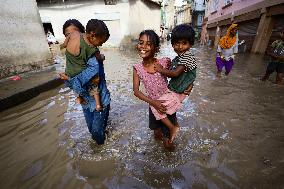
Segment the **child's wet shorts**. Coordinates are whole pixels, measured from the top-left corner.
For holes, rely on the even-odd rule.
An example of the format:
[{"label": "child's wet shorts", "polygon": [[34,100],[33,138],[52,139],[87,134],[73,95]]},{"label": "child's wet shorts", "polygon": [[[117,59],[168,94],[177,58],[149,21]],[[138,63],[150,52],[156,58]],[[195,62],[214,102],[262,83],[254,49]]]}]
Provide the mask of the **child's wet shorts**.
[{"label": "child's wet shorts", "polygon": [[[152,112],[150,106],[149,109],[149,127],[151,130],[155,130],[156,129],[161,128],[162,132],[164,137],[169,137],[169,129],[163,124],[161,120],[156,120],[156,119],[153,113]],[[171,115],[167,115],[168,119],[175,125],[177,124],[177,120],[176,113],[175,113]]]}]

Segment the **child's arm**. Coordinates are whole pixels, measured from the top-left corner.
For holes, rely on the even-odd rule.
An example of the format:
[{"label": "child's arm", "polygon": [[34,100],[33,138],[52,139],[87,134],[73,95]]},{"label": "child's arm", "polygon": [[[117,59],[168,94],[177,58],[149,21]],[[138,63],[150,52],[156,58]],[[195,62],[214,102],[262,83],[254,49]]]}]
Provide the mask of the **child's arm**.
[{"label": "child's arm", "polygon": [[101,102],[100,103],[100,98],[99,94],[96,94],[93,96],[96,102],[96,110],[99,111],[102,109]]},{"label": "child's arm", "polygon": [[85,88],[83,86],[87,84],[95,75],[99,74],[99,64],[96,58],[94,57],[95,58],[90,58],[87,63],[87,68],[80,73],[70,79],[71,83],[72,83],[73,89],[76,93],[80,95],[85,92]]},{"label": "child's arm", "polygon": [[176,69],[175,70],[171,70],[165,69],[160,65],[161,64],[155,63],[155,68],[154,66],[155,71],[159,72],[164,75],[171,78],[179,76],[186,68],[184,65],[178,65]]},{"label": "child's arm", "polygon": [[154,107],[155,109],[161,113],[165,113],[166,112],[166,108],[162,103],[163,101],[158,100],[154,100],[143,94],[139,89],[140,84],[140,80],[136,70],[134,67],[133,72],[133,87],[134,95],[140,99],[146,102],[150,105]]},{"label": "child's arm", "polygon": [[60,50],[66,48],[68,43],[70,39],[70,35],[68,35],[65,39],[63,44],[60,44]]},{"label": "child's arm", "polygon": [[191,92],[193,88],[194,84],[192,82],[187,89],[183,92],[184,94],[189,95]]}]

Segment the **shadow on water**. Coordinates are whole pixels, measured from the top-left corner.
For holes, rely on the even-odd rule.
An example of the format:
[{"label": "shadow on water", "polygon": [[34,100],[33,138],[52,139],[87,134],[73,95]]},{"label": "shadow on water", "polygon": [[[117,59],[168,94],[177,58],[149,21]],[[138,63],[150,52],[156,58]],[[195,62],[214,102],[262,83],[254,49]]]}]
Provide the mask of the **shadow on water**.
[{"label": "shadow on water", "polygon": [[[220,79],[215,78],[214,50],[196,46],[194,50],[198,63],[198,76],[192,93],[184,102],[182,108],[177,114],[181,126],[181,130],[176,138],[177,150],[171,153],[164,150],[161,142],[154,140],[152,133],[148,126],[148,106],[133,96],[132,87],[132,65],[141,61],[134,51],[103,50],[106,57],[105,67],[107,80],[112,99],[110,116],[109,133],[105,146],[98,146],[93,142],[87,129],[81,107],[75,103],[75,94],[67,88],[62,87],[43,94],[21,105],[1,113],[0,142],[0,153],[1,167],[0,179],[2,188],[271,188],[280,188],[284,186],[282,179],[283,175],[284,162],[283,155],[284,87],[273,84],[272,79],[265,83],[258,81],[265,68],[265,59],[257,55],[241,54],[237,56],[234,68],[229,77],[224,76]],[[168,56],[172,59],[175,55],[170,45],[163,44],[158,56]]]}]

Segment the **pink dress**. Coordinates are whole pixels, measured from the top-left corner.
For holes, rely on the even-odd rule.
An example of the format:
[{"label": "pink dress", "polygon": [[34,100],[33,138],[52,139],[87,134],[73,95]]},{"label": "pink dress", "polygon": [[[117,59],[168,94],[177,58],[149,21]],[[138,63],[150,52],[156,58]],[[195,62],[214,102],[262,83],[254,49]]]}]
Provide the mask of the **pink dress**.
[{"label": "pink dress", "polygon": [[[158,72],[154,73],[150,73],[145,70],[142,63],[138,64],[134,64],[134,68],[137,72],[137,73],[145,88],[147,95],[151,98],[155,100],[162,100],[166,101],[162,104],[165,105],[167,110],[165,114],[161,114],[153,107],[151,105],[150,107],[156,119],[159,120],[167,117],[166,113],[167,114],[170,115],[174,114],[181,106],[181,102],[183,101],[186,96],[185,94],[180,94],[170,91],[167,86],[168,85],[167,78]],[[170,63],[167,58],[163,58],[158,60],[158,61],[165,69],[169,69]]]}]

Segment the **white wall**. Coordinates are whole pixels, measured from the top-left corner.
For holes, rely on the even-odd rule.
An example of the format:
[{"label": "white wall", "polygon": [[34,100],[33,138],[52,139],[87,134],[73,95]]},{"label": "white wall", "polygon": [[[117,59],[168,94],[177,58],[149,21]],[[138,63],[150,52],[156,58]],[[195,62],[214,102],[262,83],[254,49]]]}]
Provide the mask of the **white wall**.
[{"label": "white wall", "polygon": [[0,7],[0,21],[1,25],[0,30],[0,78],[6,77],[11,75],[30,70],[37,69],[48,63],[48,58],[50,61],[51,56],[46,39],[41,22],[38,12],[37,6],[34,0],[1,0]]},{"label": "white wall", "polygon": [[99,19],[104,20],[109,29],[111,34],[110,38],[104,46],[117,46],[124,35],[129,35],[129,28],[128,24],[129,12],[129,3],[119,3],[116,5],[105,5],[103,1],[99,2],[95,2],[90,2],[78,3],[70,5],[66,4],[64,5],[48,6],[48,5],[44,6],[40,5],[39,10],[41,18],[47,19],[51,22],[55,36],[59,41],[64,40],[64,36],[62,31],[62,27],[66,20],[71,19],[78,19],[85,27],[89,19]]},{"label": "white wall", "polygon": [[151,3],[147,3],[147,1],[143,1],[139,0],[138,1],[132,2],[130,4],[130,12],[129,16],[130,18],[129,22],[130,28],[130,35],[134,37],[135,38],[137,38],[140,32],[146,29],[152,29],[158,33],[159,33],[161,21],[161,12],[160,7],[155,4]]}]

